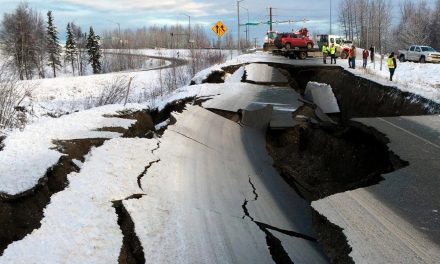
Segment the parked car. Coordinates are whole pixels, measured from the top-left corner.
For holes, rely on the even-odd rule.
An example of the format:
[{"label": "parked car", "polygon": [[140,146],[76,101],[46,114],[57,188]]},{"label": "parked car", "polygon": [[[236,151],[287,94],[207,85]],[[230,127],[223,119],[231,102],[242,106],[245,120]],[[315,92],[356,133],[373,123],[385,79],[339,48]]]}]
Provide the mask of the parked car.
[{"label": "parked car", "polygon": [[414,61],[422,63],[429,62],[440,62],[440,52],[437,52],[436,50],[429,46],[415,45],[413,45],[408,48],[408,50],[399,50],[398,53],[399,51],[398,57],[401,62],[407,61]]},{"label": "parked car", "polygon": [[278,33],[276,38],[275,39],[274,43],[276,47],[280,49],[285,48],[289,50],[289,49],[296,48],[305,48],[312,49],[314,46],[314,42],[306,36],[301,35],[293,33]]}]

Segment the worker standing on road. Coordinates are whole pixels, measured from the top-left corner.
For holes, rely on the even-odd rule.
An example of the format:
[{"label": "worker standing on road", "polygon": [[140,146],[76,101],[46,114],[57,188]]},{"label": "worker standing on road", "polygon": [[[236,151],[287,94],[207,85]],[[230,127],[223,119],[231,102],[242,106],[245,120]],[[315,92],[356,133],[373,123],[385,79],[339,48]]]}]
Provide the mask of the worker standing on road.
[{"label": "worker standing on road", "polygon": [[370,49],[370,55],[371,61],[373,64],[374,60],[374,48],[371,44],[369,51]]},{"label": "worker standing on road", "polygon": [[322,48],[323,58],[323,63],[326,64],[326,61],[328,53],[328,48],[326,44],[323,44]]},{"label": "worker standing on road", "polygon": [[353,51],[351,47],[348,52],[348,60],[349,68],[352,68],[352,63]]},{"label": "worker standing on road", "polygon": [[356,53],[356,49],[354,45],[352,47],[352,58],[351,65],[353,69],[355,69]]},{"label": "worker standing on road", "polygon": [[395,70],[397,67],[396,59],[394,57],[394,52],[392,52],[388,58],[387,63],[390,73],[390,80],[391,82],[395,71]]},{"label": "worker standing on road", "polygon": [[364,48],[362,55],[363,61],[363,66],[364,70],[366,68],[369,55],[369,50],[368,52],[367,48]]},{"label": "worker standing on road", "polygon": [[331,60],[331,64],[333,64],[333,60],[336,65],[336,47],[334,45],[333,43],[330,49]]}]

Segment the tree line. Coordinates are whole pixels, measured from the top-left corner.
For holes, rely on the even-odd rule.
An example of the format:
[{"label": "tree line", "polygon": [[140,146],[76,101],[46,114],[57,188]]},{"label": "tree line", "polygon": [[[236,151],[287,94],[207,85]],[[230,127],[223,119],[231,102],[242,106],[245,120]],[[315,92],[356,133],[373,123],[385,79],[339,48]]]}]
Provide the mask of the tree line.
[{"label": "tree line", "polygon": [[[339,20],[342,31],[346,38],[354,41],[358,46],[363,47],[375,46],[378,51],[388,52],[407,47],[412,44],[429,45],[440,51],[440,0],[436,0],[435,7],[429,7],[425,0],[418,1],[410,0],[405,0],[397,6],[393,6],[391,0],[341,0],[339,8]],[[399,19],[398,23],[393,23],[393,15],[396,14],[395,8],[399,8]]]},{"label": "tree line", "polygon": [[47,12],[47,21],[44,20],[42,15],[37,11],[29,7],[27,3],[20,3],[13,13],[5,13],[0,24],[0,48],[1,52],[8,60],[8,68],[14,72],[20,80],[31,79],[35,77],[46,78],[45,66],[49,66],[53,73],[53,77],[56,77],[56,73],[61,69],[62,61],[70,63],[74,74],[76,69],[78,75],[84,75],[86,70],[86,65],[90,63],[94,73],[100,73],[101,69],[101,54],[100,39],[91,26],[88,34],[82,32],[81,28],[72,23],[68,23],[66,28],[67,32],[67,40],[65,46],[64,53],[58,37],[58,31],[54,24],[54,18],[51,10]]}]

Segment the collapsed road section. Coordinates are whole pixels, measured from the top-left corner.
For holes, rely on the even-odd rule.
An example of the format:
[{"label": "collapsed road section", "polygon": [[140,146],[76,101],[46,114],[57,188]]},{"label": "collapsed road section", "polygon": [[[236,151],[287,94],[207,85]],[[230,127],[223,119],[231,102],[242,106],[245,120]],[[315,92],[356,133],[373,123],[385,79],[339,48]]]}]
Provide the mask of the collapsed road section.
[{"label": "collapsed road section", "polygon": [[[438,171],[438,117],[352,118],[391,113],[424,114],[438,111],[438,106],[420,98],[412,107],[401,94],[393,99],[395,104],[384,108],[371,106],[379,102],[388,102],[386,90],[373,103],[365,102],[358,111],[354,105],[342,102],[346,89],[326,83],[312,89],[326,88],[325,93],[303,97],[311,80],[324,82],[308,72],[306,81],[295,75],[296,71],[318,72],[326,68],[292,69],[288,66],[259,64],[228,68],[228,74],[214,80],[225,83],[198,85],[184,88],[210,98],[206,100],[189,99],[178,101],[161,111],[136,113],[138,123],[123,121],[120,126],[95,126],[96,132],[124,134],[125,138],[109,139],[96,149],[92,149],[83,162],[76,163],[81,170],[68,174],[69,186],[53,195],[44,212],[40,227],[22,239],[8,245],[0,259],[0,263],[52,262],[111,263],[349,263],[357,262],[395,263],[407,258],[414,263],[430,263],[438,257],[437,228],[438,199],[430,197],[439,181],[432,172]],[[406,152],[403,143],[417,141],[417,145]],[[326,96],[331,96],[332,107],[324,108],[321,103],[326,101]],[[418,205],[421,209],[414,214],[404,213]],[[355,86],[363,80],[344,83]],[[371,93],[384,87],[372,86]],[[257,74],[268,69],[271,74]],[[426,150],[426,156],[417,155]],[[420,174],[427,167],[429,172]],[[424,162],[431,156],[432,162]]]},{"label": "collapsed road section", "polygon": [[[268,151],[274,159],[274,165],[286,181],[307,201],[314,201],[314,225],[317,235],[332,263],[375,262],[400,262],[410,259],[414,263],[434,263],[440,252],[438,241],[438,214],[439,200],[431,186],[438,186],[437,168],[439,124],[439,116],[415,116],[439,113],[440,105],[416,95],[402,92],[393,87],[385,87],[371,81],[360,78],[335,67],[301,67],[289,65],[269,64],[280,69],[289,80],[289,86],[304,95],[311,81],[326,83],[320,87],[330,86],[335,98],[327,98],[328,103],[333,100],[337,102],[341,112],[326,115],[315,102],[300,99],[301,103],[289,101],[274,100],[276,93],[283,99],[284,87],[265,87],[256,93],[254,87],[247,87],[241,94],[234,97],[235,87],[226,80],[225,84],[234,88],[219,96],[228,100],[214,98],[203,106],[225,111],[238,111],[243,114],[243,109],[256,109],[258,105],[272,105],[278,110],[272,115],[267,137]],[[295,122],[282,122],[272,123],[280,111],[292,111],[290,116]],[[263,81],[265,86],[278,83],[277,74],[273,74]],[[421,148],[403,150],[408,142],[422,142]],[[355,117],[399,116],[405,114],[413,117],[351,119]],[[250,74],[244,71],[242,81],[246,81],[246,75],[258,76],[257,72]],[[426,153],[426,157],[414,159],[417,153]],[[243,69],[257,69],[247,66]],[[365,214],[371,217],[364,220]],[[392,235],[385,238],[387,233]],[[412,249],[407,248],[411,243]],[[234,80],[241,79],[234,76]]]}]

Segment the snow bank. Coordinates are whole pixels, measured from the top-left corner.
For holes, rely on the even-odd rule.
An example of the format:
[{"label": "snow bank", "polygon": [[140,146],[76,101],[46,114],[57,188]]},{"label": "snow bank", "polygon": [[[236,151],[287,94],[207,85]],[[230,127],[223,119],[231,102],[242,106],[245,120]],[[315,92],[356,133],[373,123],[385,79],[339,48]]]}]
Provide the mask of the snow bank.
[{"label": "snow bank", "polygon": [[[116,112],[124,109],[124,107],[119,105],[111,105],[80,112],[58,118],[42,118],[37,122],[29,125],[22,131],[16,130],[9,133],[4,141],[5,148],[0,153],[0,192],[9,195],[16,195],[26,191],[34,187],[45,174],[48,168],[56,164],[62,154],[53,149],[55,146],[52,141],[55,140],[63,140],[87,138],[112,138],[119,137],[120,133],[97,131],[96,130],[103,127],[122,127],[127,128],[136,121],[117,118],[107,118],[102,115],[109,115],[116,114]],[[142,105],[130,105],[129,108],[142,109]]]},{"label": "snow bank", "polygon": [[397,67],[393,78],[393,82],[389,81],[389,71],[387,65],[386,56],[382,63],[382,70],[380,70],[380,58],[376,58],[376,63],[375,65],[368,60],[367,69],[362,69],[362,57],[358,56],[356,62],[356,69],[348,69],[348,60],[337,60],[337,64],[343,67],[347,70],[355,74],[364,78],[370,79],[381,84],[389,86],[396,86],[399,90],[408,92],[419,95],[435,102],[440,103],[440,64],[432,64],[428,63],[424,64],[411,62],[407,62],[401,63],[397,60]]},{"label": "snow bank", "polygon": [[80,173],[72,173],[68,176],[69,186],[63,191],[52,196],[51,202],[44,211],[44,217],[41,227],[22,239],[9,245],[0,259],[0,263],[44,263],[48,264],[65,263],[117,263],[122,243],[122,233],[117,222],[118,218],[112,205],[112,201],[124,199],[129,196],[143,193],[137,184],[137,178],[143,171],[148,164],[156,159],[151,152],[157,145],[157,140],[152,139],[126,138],[108,140],[100,147],[92,150],[90,157],[86,161]]}]

